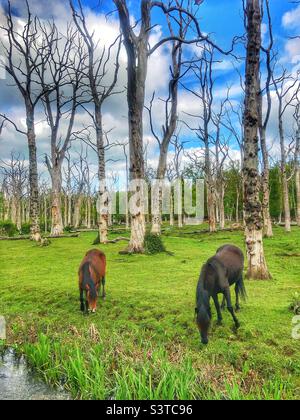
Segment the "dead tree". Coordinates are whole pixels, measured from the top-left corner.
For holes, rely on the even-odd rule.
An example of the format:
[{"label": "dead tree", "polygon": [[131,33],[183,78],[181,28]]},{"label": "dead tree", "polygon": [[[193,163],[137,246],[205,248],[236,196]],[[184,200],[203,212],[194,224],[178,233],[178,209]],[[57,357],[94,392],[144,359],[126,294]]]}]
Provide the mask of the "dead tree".
[{"label": "dead tree", "polygon": [[[82,90],[83,69],[85,64],[85,55],[81,40],[76,32],[72,27],[68,26],[66,37],[59,38],[57,27],[52,22],[51,27],[51,32],[55,33],[55,42],[51,47],[51,58],[48,63],[47,69],[48,75],[47,80],[39,73],[41,85],[46,92],[42,99],[45,113],[50,130],[51,151],[50,158],[46,155],[45,160],[52,181],[51,226],[51,235],[58,236],[63,234],[63,224],[61,199],[62,189],[62,168],[68,148],[74,135],[74,126],[76,115],[78,108],[86,99]],[[53,87],[50,92],[47,92],[46,87],[49,82]],[[67,125],[62,134],[62,126],[63,121],[67,121]],[[44,36],[47,36],[47,28],[43,28]]]},{"label": "dead tree", "polygon": [[284,119],[287,109],[291,106],[297,97],[299,86],[299,82],[298,78],[294,78],[284,69],[279,77],[276,78],[273,73],[273,82],[278,102],[278,126],[280,143],[281,159],[281,178],[283,194],[283,199],[285,223],[285,232],[291,232],[291,216],[289,192],[289,182],[287,162],[287,156],[288,156],[286,144]]},{"label": "dead tree", "polygon": [[28,169],[24,158],[19,155],[12,152],[9,160],[0,160],[0,172],[3,178],[3,190],[5,197],[4,199],[10,203],[6,208],[4,219],[8,219],[9,214],[12,222],[16,225],[18,230],[21,231],[22,223],[22,201],[26,194],[26,186],[28,182]]},{"label": "dead tree", "polygon": [[[126,0],[114,0],[118,13],[128,59],[127,70],[128,81],[127,86],[127,96],[129,120],[130,167],[130,179],[134,181],[144,179],[145,175],[145,168],[143,152],[143,115],[145,100],[145,85],[147,73],[148,59],[158,48],[168,42],[177,41],[190,44],[204,41],[213,43],[206,34],[205,36],[200,29],[199,23],[195,15],[190,12],[188,8],[182,7],[182,2],[175,0],[168,3],[168,5],[160,1],[145,0],[141,0],[141,17],[139,23],[139,33],[137,34],[131,24],[131,19]],[[165,16],[177,15],[176,19],[179,20],[180,15],[185,16],[185,19],[190,19],[197,37],[193,39],[182,39],[178,36],[169,36],[161,38],[155,45],[149,47],[149,39],[152,31],[151,14],[152,10],[157,8],[161,10]],[[143,200],[142,198],[136,207],[136,211],[131,216],[131,238],[128,249],[124,252],[139,253],[144,251],[145,221],[144,211],[142,204]],[[137,182],[135,187],[135,191],[139,196],[142,193],[140,184]]]},{"label": "dead tree", "polygon": [[49,225],[48,222],[50,219],[51,197],[51,188],[49,188],[49,184],[48,182],[44,180],[39,183],[39,188],[40,208],[41,218],[44,222],[44,234],[48,234]]},{"label": "dead tree", "polygon": [[211,148],[213,141],[211,134],[211,126],[213,123],[213,113],[214,91],[214,82],[212,70],[214,61],[214,52],[212,48],[208,46],[204,46],[202,57],[195,61],[191,65],[191,69],[197,81],[197,90],[185,86],[185,89],[198,99],[201,105],[201,114],[196,115],[189,113],[185,114],[198,120],[196,127],[192,127],[188,124],[189,129],[195,133],[200,143],[201,147],[204,146],[204,160],[205,176],[207,191],[207,205],[209,228],[210,232],[216,232],[217,228],[216,223],[216,195]]},{"label": "dead tree", "polygon": [[[119,69],[119,57],[121,45],[121,36],[118,36],[112,44],[108,48],[99,46],[99,42],[95,38],[95,34],[90,32],[83,9],[81,1],[78,0],[78,8],[75,7],[75,2],[71,0],[70,3],[75,24],[83,39],[88,52],[88,64],[85,74],[88,86],[93,103],[94,108],[92,113],[86,107],[86,110],[92,118],[96,136],[96,144],[98,159],[99,193],[99,197],[101,204],[101,210],[99,228],[100,243],[106,243],[108,240],[108,231],[109,205],[106,182],[105,151],[106,153],[105,140],[105,135],[103,127],[103,106],[110,96],[118,93],[115,88],[117,84]],[[110,81],[107,75],[108,66],[114,62],[114,68]],[[115,58],[112,57],[115,51]]]},{"label": "dead tree", "polygon": [[[240,183],[237,183],[236,196],[237,194],[236,211],[236,223],[239,223],[239,203],[240,189],[244,192],[243,170],[244,154],[244,150],[243,115],[244,113],[243,106],[239,104],[236,108],[232,104],[231,100],[228,97],[227,104],[225,113],[225,117],[221,121],[222,126],[228,131],[233,139],[239,147],[240,155],[239,167],[240,177]],[[238,169],[234,162],[234,170]],[[243,223],[244,221],[244,211],[243,213]],[[244,193],[241,194],[244,195]]]},{"label": "dead tree", "polygon": [[215,148],[215,157],[214,161],[215,167],[214,171],[215,175],[215,183],[216,205],[216,218],[219,223],[220,230],[223,230],[225,227],[225,209],[224,205],[225,191],[225,187],[224,166],[226,161],[229,156],[229,141],[223,136],[221,132],[222,126],[222,121],[226,113],[226,106],[228,101],[228,97],[230,90],[228,88],[227,97],[223,100],[221,100],[218,111],[213,113],[212,121],[215,127],[215,134],[213,139]]},{"label": "dead tree", "polygon": [[295,169],[295,173],[296,195],[296,213],[297,225],[300,226],[300,99],[298,96],[297,98],[297,104],[296,104],[294,116],[296,124],[295,147],[295,164],[294,162]]},{"label": "dead tree", "polygon": [[66,226],[71,227],[72,223],[72,204],[73,188],[72,179],[73,181],[72,175],[73,177],[73,163],[70,156],[69,152],[67,151],[65,159],[66,164],[63,169],[64,179],[64,192],[65,196],[64,215],[64,224],[66,228]]},{"label": "dead tree", "polygon": [[[171,144],[173,147],[173,155],[168,165],[167,172],[167,177],[169,182],[180,181],[182,186],[183,176],[182,160],[186,141],[185,143],[181,138],[179,134],[175,134],[171,140]],[[177,195],[181,194],[181,197],[175,205],[175,198],[174,189],[175,188],[171,187],[170,202],[170,225],[174,227],[174,220],[175,212],[177,213],[178,223],[178,227],[181,228],[183,227],[183,220],[182,195],[182,191],[178,191]]]},{"label": "dead tree", "polygon": [[264,254],[263,241],[263,227],[262,206],[260,200],[260,186],[258,165],[259,121],[259,117],[257,104],[261,93],[259,84],[260,66],[261,34],[261,23],[262,21],[260,0],[247,0],[245,9],[247,26],[247,53],[246,60],[245,93],[244,130],[244,162],[243,166],[244,182],[244,204],[245,220],[246,226],[245,230],[248,264],[248,270],[247,274],[248,278],[257,279],[268,279],[270,278]]},{"label": "dead tree", "polygon": [[73,161],[72,169],[71,170],[74,183],[75,196],[74,201],[74,228],[80,228],[82,218],[81,213],[82,208],[84,191],[86,186],[87,172],[88,169],[87,150],[84,151],[82,146],[81,151],[77,153],[79,157]]},{"label": "dead tree", "polygon": [[[266,137],[268,125],[270,118],[272,107],[271,87],[273,70],[272,65],[273,58],[272,53],[274,43],[273,34],[271,15],[270,11],[269,0],[265,0],[265,8],[267,13],[269,36],[269,42],[266,47],[262,46],[262,51],[265,53],[266,69],[267,74],[264,87],[261,86],[261,92],[258,103],[259,109],[259,122],[260,142],[261,146],[263,167],[262,176],[262,206],[264,226],[264,235],[267,237],[272,237],[273,233],[272,222],[270,214],[270,197],[269,174],[270,173],[269,166],[269,157],[267,145],[267,139]],[[266,96],[266,108],[265,115],[263,115],[263,101],[264,93]]]},{"label": "dead tree", "polygon": [[129,230],[130,226],[129,208],[128,203],[129,180],[129,165],[128,146],[130,144],[126,143],[122,143],[124,144],[120,144],[120,145],[122,148],[125,160],[125,170],[126,184],[125,199],[124,197],[125,203],[125,216],[126,230]]},{"label": "dead tree", "polygon": [[9,123],[20,133],[27,137],[29,157],[30,210],[31,228],[31,239],[37,241],[41,241],[39,214],[38,179],[37,156],[35,124],[35,111],[41,97],[46,93],[36,77],[37,70],[42,75],[45,71],[46,65],[50,57],[50,51],[49,47],[54,39],[55,34],[51,32],[46,40],[41,34],[40,31],[41,26],[39,20],[31,14],[28,1],[26,0],[27,12],[26,22],[23,27],[13,16],[11,2],[7,1],[7,8],[6,25],[1,27],[5,34],[5,38],[1,41],[6,61],[5,69],[23,98],[26,114],[26,131],[19,128],[15,122],[5,115],[0,116]]},{"label": "dead tree", "polygon": [[[155,97],[155,92],[154,92],[148,109],[151,130],[154,137],[157,141],[159,148],[159,158],[156,173],[156,180],[155,197],[153,197],[152,220],[152,233],[156,235],[161,235],[162,215],[162,182],[164,181],[167,169],[167,160],[169,147],[177,126],[178,116],[178,98],[179,82],[190,69],[186,69],[182,72],[183,57],[182,42],[173,40],[172,44],[170,74],[170,79],[167,99],[163,100],[164,104],[164,122],[162,126],[162,132],[158,133],[156,129],[152,111]],[[185,39],[187,31],[191,22],[189,18],[186,23],[181,13],[178,23],[178,38]],[[169,16],[167,16],[168,27],[171,36],[175,37],[175,30]]]}]

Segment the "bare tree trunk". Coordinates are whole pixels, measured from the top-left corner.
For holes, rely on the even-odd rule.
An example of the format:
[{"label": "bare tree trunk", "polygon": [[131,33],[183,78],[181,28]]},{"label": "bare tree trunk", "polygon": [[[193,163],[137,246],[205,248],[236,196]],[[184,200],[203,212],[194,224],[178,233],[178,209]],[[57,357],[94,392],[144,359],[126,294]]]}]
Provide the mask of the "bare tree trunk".
[{"label": "bare tree trunk", "polygon": [[[120,23],[124,39],[124,43],[126,50],[128,59],[127,70],[128,83],[127,88],[127,94],[129,125],[130,173],[130,180],[143,180],[145,176],[143,140],[143,115],[145,100],[145,85],[147,73],[148,61],[148,46],[151,24],[150,16],[151,2],[143,0],[141,3],[141,13],[142,17],[140,33],[138,38],[134,33],[131,27],[130,17],[126,2],[122,0],[114,0],[119,13]],[[140,202],[136,209],[131,215],[131,236],[129,246],[125,252],[134,253],[144,253],[144,239],[146,231],[145,217],[142,202]],[[141,194],[140,188],[137,186],[134,193]]]},{"label": "bare tree trunk", "polygon": [[17,204],[16,221],[16,225],[19,232],[21,231],[22,225],[22,215],[21,202],[21,198],[19,197]]},{"label": "bare tree trunk", "polygon": [[91,198],[89,195],[87,198],[87,228],[90,229],[91,229],[91,215],[92,207]]},{"label": "bare tree trunk", "polygon": [[52,192],[51,215],[52,224],[51,229],[51,236],[59,236],[63,234],[63,228],[64,230],[63,222],[61,204],[61,186],[62,182],[61,177],[61,170],[60,166],[56,166],[51,169],[52,185]]},{"label": "bare tree trunk", "polygon": [[287,173],[286,155],[285,146],[284,136],[283,121],[281,117],[279,119],[279,133],[280,137],[281,159],[281,174],[282,182],[283,200],[284,210],[285,224],[285,228],[286,232],[291,232],[291,216],[289,198],[289,189]]},{"label": "bare tree trunk", "polygon": [[270,214],[270,199],[269,176],[269,162],[267,149],[266,142],[266,132],[263,127],[260,131],[261,143],[263,159],[263,163],[262,186],[262,209],[263,213],[264,233],[265,237],[273,237],[272,221]]},{"label": "bare tree trunk", "polygon": [[[149,110],[151,127],[154,137],[158,140],[160,152],[157,170],[158,189],[154,207],[155,211],[152,218],[152,234],[161,235],[163,198],[162,183],[165,178],[167,170],[167,160],[170,143],[176,129],[178,116],[178,85],[181,74],[182,58],[182,47],[181,43],[173,42],[172,53],[171,79],[169,83],[169,94],[168,98],[165,102],[165,108],[166,112],[165,119],[165,123],[163,126],[163,135],[161,141],[155,131],[152,116],[152,102]],[[180,25],[180,38],[184,37],[185,30],[183,30],[183,23],[181,20]],[[174,33],[169,22],[170,34]],[[171,108],[169,112],[169,104]]]},{"label": "bare tree trunk", "polygon": [[[213,184],[214,184],[212,179],[208,172],[207,173],[207,207],[208,213],[209,231],[212,233],[217,231],[216,224],[215,203],[215,189]],[[207,170],[210,171],[210,169]]]},{"label": "bare tree trunk", "polygon": [[224,200],[225,192],[224,183],[221,179],[220,183],[219,202],[219,220],[220,228],[222,231],[225,227],[225,215]]},{"label": "bare tree trunk", "polygon": [[128,190],[126,193],[126,204],[125,208],[126,216],[125,214],[126,224],[126,230],[129,230],[130,228],[130,219],[129,215],[128,202]]},{"label": "bare tree trunk", "polygon": [[247,277],[255,279],[269,279],[270,275],[268,271],[264,254],[263,241],[263,230],[262,207],[259,196],[260,188],[258,168],[258,144],[259,116],[257,103],[259,99],[260,91],[259,81],[260,67],[261,31],[261,9],[259,0],[247,0],[246,12],[247,14],[247,30],[248,34],[246,66],[245,89],[246,94],[245,101],[244,128],[245,152],[243,169],[244,177],[244,202],[246,227],[245,232],[247,249],[248,267]]},{"label": "bare tree trunk", "polygon": [[22,224],[25,223],[26,223],[26,202],[23,198],[22,203],[22,217],[21,215],[22,220]]},{"label": "bare tree trunk", "polygon": [[80,193],[75,203],[74,216],[74,227],[76,228],[80,227],[81,219],[81,214],[82,198],[82,194]]},{"label": "bare tree trunk", "polygon": [[236,190],[237,195],[236,202],[236,222],[238,225],[239,221],[239,207],[240,193],[239,186],[237,186],[237,192]]},{"label": "bare tree trunk", "polygon": [[270,214],[270,202],[269,159],[267,147],[266,134],[272,107],[272,100],[270,88],[273,73],[272,64],[273,35],[271,13],[270,14],[269,0],[265,0],[265,6],[268,18],[269,36],[269,44],[266,48],[262,47],[262,49],[266,56],[266,63],[267,73],[265,85],[266,96],[267,102],[265,114],[263,118],[263,95],[261,94],[258,101],[259,123],[260,140],[262,153],[263,162],[262,185],[262,205],[264,229],[264,235],[267,237],[273,237],[272,221]]},{"label": "bare tree trunk", "polygon": [[10,220],[11,218],[12,223],[16,224],[17,214],[17,201],[15,196],[14,195],[11,199],[11,207],[10,205],[11,211],[11,215]]},{"label": "bare tree trunk", "polygon": [[29,174],[30,196],[30,210],[31,232],[31,240],[37,241],[37,242],[41,241],[40,227],[39,212],[39,201],[38,178],[37,158],[36,139],[34,123],[34,111],[30,109],[27,104],[27,135],[29,151]]},{"label": "bare tree trunk", "polygon": [[299,164],[296,169],[295,176],[296,189],[297,203],[296,202],[297,208],[297,224],[300,228],[300,171]]},{"label": "bare tree trunk", "polygon": [[67,226],[68,224],[68,200],[67,193],[65,193],[64,196],[64,226]]},{"label": "bare tree trunk", "polygon": [[48,231],[48,219],[47,202],[47,197],[45,193],[44,198],[44,232],[47,233]]},{"label": "bare tree trunk", "polygon": [[295,161],[295,176],[296,192],[296,196],[297,202],[296,204],[297,208],[296,213],[297,220],[297,224],[300,228],[300,166],[299,162],[300,154],[300,121],[297,122],[299,126],[297,130],[296,138]]},{"label": "bare tree trunk", "polygon": [[68,226],[72,226],[72,195],[69,191],[68,196]]},{"label": "bare tree trunk", "polygon": [[4,196],[4,221],[5,221],[9,220],[10,208],[10,201],[8,196]]},{"label": "bare tree trunk", "polygon": [[174,201],[173,190],[171,187],[170,200],[170,226],[173,227],[174,225]]},{"label": "bare tree trunk", "polygon": [[98,157],[98,161],[99,169],[98,167],[100,188],[99,189],[101,208],[99,220],[99,233],[100,243],[104,243],[104,244],[108,242],[108,232],[109,204],[107,190],[106,181],[105,158],[105,154],[103,134],[102,115],[100,107],[95,106],[95,112],[97,128],[96,129],[97,143]]},{"label": "bare tree trunk", "polygon": [[157,173],[157,183],[153,199],[154,199],[154,207],[152,210],[152,226],[151,233],[157,235],[161,235],[162,217],[162,211],[163,189],[163,182],[165,177],[167,166],[167,161],[168,147],[167,149],[163,143],[160,148],[160,152],[158,168]]}]

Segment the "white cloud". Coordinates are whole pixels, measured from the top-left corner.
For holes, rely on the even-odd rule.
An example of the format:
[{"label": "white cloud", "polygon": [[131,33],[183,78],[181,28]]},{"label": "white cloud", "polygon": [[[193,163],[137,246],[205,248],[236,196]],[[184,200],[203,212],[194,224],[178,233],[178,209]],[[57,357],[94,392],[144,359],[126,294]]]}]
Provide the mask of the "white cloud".
[{"label": "white cloud", "polygon": [[283,27],[287,29],[298,29],[300,26],[300,6],[298,6],[298,7],[288,12],[287,12],[283,15],[282,22]]}]

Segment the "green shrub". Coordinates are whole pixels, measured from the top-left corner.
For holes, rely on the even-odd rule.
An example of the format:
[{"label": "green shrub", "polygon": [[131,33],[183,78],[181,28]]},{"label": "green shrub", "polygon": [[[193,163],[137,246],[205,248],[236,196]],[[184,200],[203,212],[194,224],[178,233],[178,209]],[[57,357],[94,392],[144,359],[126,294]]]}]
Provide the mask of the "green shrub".
[{"label": "green shrub", "polygon": [[30,223],[24,223],[23,225],[22,223],[21,229],[21,233],[24,235],[29,235],[30,233],[31,227]]},{"label": "green shrub", "polygon": [[146,253],[151,255],[166,252],[165,246],[164,245],[160,236],[149,233],[147,233],[145,237],[144,244],[144,248]]},{"label": "green shrub", "polygon": [[98,232],[97,236],[93,242],[93,245],[99,245],[100,243],[100,236]]},{"label": "green shrub", "polygon": [[9,237],[13,237],[17,232],[18,231],[16,225],[10,221],[2,221],[4,222],[0,222],[0,229],[1,235],[7,236]]},{"label": "green shrub", "polygon": [[65,233],[69,233],[73,231],[74,231],[74,227],[72,226],[65,226],[64,231]]},{"label": "green shrub", "polygon": [[296,315],[300,315],[300,294],[296,292],[293,297],[290,306],[290,310],[294,312]]}]

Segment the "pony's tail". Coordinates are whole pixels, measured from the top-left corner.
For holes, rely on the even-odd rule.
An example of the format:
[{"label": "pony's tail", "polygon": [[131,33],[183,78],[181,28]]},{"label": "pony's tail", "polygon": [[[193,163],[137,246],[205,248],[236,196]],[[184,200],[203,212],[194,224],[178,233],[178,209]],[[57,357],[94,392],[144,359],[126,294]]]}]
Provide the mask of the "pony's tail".
[{"label": "pony's tail", "polygon": [[241,279],[237,282],[237,286],[238,292],[244,302],[245,301],[247,300],[247,294],[243,278],[242,276]]}]

